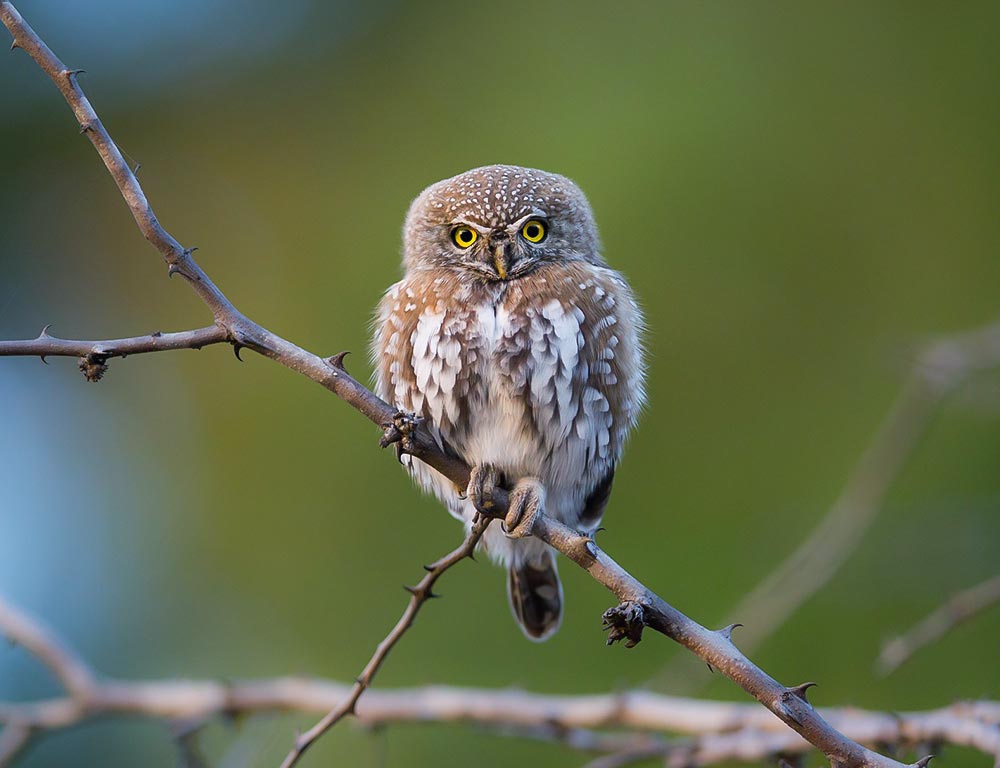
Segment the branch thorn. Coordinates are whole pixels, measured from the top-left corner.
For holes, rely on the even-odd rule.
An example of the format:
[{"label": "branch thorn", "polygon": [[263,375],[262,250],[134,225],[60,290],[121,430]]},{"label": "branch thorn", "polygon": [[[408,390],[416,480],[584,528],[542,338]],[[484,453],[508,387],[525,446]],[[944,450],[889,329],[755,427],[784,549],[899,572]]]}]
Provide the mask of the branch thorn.
[{"label": "branch thorn", "polygon": [[246,346],[234,341],[233,343],[232,341],[234,354],[237,360],[244,362],[241,357],[240,352]]},{"label": "branch thorn", "polygon": [[46,324],[41,331],[38,337],[39,339],[46,338],[50,338],[48,331],[52,326],[54,324]]},{"label": "branch thorn", "polygon": [[181,268],[174,263],[168,264],[168,278],[170,278],[177,273],[181,273]]},{"label": "branch thorn", "polygon": [[80,130],[80,134],[83,134],[87,132],[92,130],[92,126],[88,123],[83,123],[85,124],[81,124]]},{"label": "branch thorn", "polygon": [[17,49],[21,47],[16,39],[12,41],[10,48],[11,51],[15,51]]},{"label": "branch thorn", "polygon": [[183,255],[188,258],[191,254],[200,249],[196,246],[192,247],[186,248],[183,249]]},{"label": "branch thorn", "polygon": [[806,695],[809,688],[817,686],[818,684],[814,682],[806,682],[797,686],[788,688],[787,691],[801,700],[806,703],[809,703]]},{"label": "branch thorn", "polygon": [[929,763],[935,756],[934,754],[930,754],[921,758],[913,764],[915,768],[925,768]]},{"label": "branch thorn", "polygon": [[717,633],[724,637],[727,641],[732,642],[732,637],[733,631],[737,628],[743,627],[742,623],[733,623],[721,629],[717,630]]},{"label": "branch thorn", "polygon": [[351,351],[343,351],[325,359],[325,362],[332,367],[339,371],[346,372],[346,368],[344,364],[344,359]]}]

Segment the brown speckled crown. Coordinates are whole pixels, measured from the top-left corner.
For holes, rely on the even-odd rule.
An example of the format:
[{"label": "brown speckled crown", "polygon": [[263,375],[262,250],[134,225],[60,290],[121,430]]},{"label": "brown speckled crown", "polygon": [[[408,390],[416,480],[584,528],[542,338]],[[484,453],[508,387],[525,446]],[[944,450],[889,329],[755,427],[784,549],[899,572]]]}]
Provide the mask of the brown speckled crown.
[{"label": "brown speckled crown", "polygon": [[599,240],[590,206],[584,194],[574,182],[563,176],[539,170],[510,165],[489,165],[467,171],[429,186],[415,199],[408,213],[404,234],[407,242],[419,240],[417,232],[422,226],[450,224],[457,222],[471,223],[490,228],[508,225],[526,216],[533,215],[560,220],[565,230],[571,230],[576,246],[597,256]]}]

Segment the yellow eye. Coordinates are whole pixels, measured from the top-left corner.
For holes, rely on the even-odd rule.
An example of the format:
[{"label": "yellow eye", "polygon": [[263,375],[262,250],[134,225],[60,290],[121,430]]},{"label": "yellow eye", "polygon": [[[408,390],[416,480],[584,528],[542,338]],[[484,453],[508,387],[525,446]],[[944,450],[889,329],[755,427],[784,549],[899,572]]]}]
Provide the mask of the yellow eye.
[{"label": "yellow eye", "polygon": [[478,240],[478,232],[467,226],[458,226],[452,233],[452,238],[456,245],[462,249],[466,249],[473,245]]},{"label": "yellow eye", "polygon": [[542,242],[546,235],[546,229],[545,225],[541,220],[533,219],[525,223],[521,230],[521,234],[527,242],[536,243]]}]

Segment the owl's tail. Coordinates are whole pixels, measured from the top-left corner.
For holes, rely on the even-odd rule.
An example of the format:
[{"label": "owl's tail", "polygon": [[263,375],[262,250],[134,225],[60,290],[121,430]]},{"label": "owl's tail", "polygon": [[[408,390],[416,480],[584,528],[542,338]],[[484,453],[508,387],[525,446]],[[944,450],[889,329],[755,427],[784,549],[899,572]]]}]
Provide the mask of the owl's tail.
[{"label": "owl's tail", "polygon": [[513,614],[525,635],[531,640],[538,642],[548,639],[558,628],[561,622],[563,594],[553,553],[547,549],[539,560],[511,566],[508,572],[508,595]]}]

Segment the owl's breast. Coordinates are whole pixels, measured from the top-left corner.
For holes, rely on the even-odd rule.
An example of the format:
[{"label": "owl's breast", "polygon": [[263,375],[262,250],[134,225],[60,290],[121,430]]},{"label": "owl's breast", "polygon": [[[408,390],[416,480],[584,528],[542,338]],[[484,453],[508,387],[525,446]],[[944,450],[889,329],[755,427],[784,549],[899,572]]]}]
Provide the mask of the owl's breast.
[{"label": "owl's breast", "polygon": [[540,477],[551,495],[565,500],[566,508],[580,509],[588,491],[605,478],[616,462],[641,398],[641,365],[638,358],[633,305],[618,277],[582,265],[538,275],[535,281],[513,280],[504,290],[492,291],[457,284],[449,294],[439,276],[427,284],[406,280],[386,295],[377,343],[380,395],[426,418],[431,428],[470,464],[491,462],[503,469],[510,480],[528,476]]},{"label": "owl's breast", "polygon": [[[458,344],[454,371],[443,372],[437,377],[439,386],[424,390],[424,400],[431,417],[446,441],[471,464],[486,462],[496,463],[511,475],[527,474],[543,457],[531,417],[524,357],[519,348],[526,318],[511,311],[504,303],[488,299],[464,306],[460,319],[448,329],[443,327],[438,346]],[[426,367],[415,357],[415,369]]]},{"label": "owl's breast", "polygon": [[518,301],[517,295],[496,302],[486,301],[470,307],[463,356],[469,374],[465,391],[455,391],[454,407],[465,417],[454,423],[445,438],[471,463],[490,462],[498,465],[511,477],[538,476],[555,485],[579,484],[581,474],[602,449],[607,453],[611,424],[608,404],[603,395],[585,385],[590,373],[584,354],[584,313],[577,307],[554,298],[539,302]]}]

